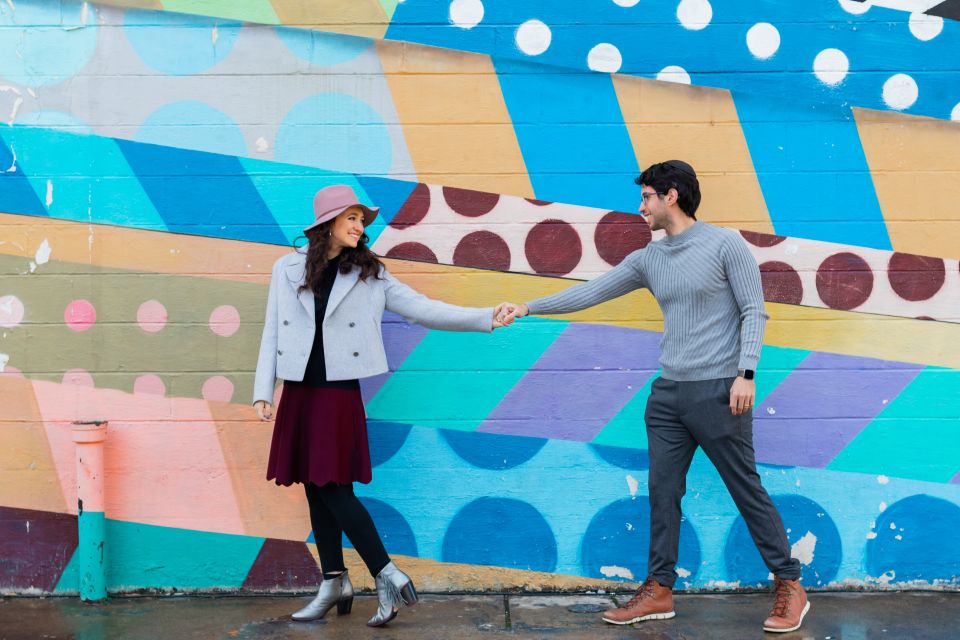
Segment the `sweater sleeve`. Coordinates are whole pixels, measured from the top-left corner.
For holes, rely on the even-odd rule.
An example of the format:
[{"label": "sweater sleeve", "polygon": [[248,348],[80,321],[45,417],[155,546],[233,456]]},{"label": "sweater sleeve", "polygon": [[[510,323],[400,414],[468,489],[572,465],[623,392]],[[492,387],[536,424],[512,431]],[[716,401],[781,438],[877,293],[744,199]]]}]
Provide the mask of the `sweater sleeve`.
[{"label": "sweater sleeve", "polygon": [[755,370],[759,361],[767,315],[765,308],[760,272],[756,261],[740,236],[731,234],[724,246],[723,257],[725,269],[735,298],[740,309],[740,353],[737,368]]},{"label": "sweater sleeve", "polygon": [[596,278],[570,287],[558,293],[531,301],[526,304],[530,314],[560,314],[578,311],[624,295],[636,289],[647,287],[642,264],[645,249],[640,249],[627,256],[618,266]]}]

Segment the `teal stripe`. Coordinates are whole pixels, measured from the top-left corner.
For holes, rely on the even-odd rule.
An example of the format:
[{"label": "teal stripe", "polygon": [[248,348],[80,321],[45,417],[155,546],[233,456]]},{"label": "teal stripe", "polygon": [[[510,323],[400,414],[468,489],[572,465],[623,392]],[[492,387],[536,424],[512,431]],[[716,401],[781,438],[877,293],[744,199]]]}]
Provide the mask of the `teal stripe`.
[{"label": "teal stripe", "polygon": [[11,149],[15,149],[17,166],[21,168],[41,202],[47,202],[49,180],[51,188],[52,201],[47,207],[49,215],[60,219],[121,225],[153,230],[166,230],[167,226],[142,188],[140,183],[115,141],[111,138],[74,134],[51,129],[18,125],[0,129],[0,135]]},{"label": "teal stripe", "polygon": [[75,554],[78,560],[78,570],[79,590],[81,599],[94,601],[106,598],[107,594],[105,575],[104,550],[105,542],[106,521],[104,513],[85,511],[79,514],[78,521],[79,543]]},{"label": "teal stripe", "polygon": [[[111,591],[142,588],[213,589],[217,588],[232,589],[241,587],[263,544],[265,538],[197,531],[126,522],[107,519],[106,524],[106,546],[104,551],[107,589]],[[73,555],[53,593],[77,593],[79,582],[80,549]]]},{"label": "teal stripe", "polygon": [[948,482],[960,469],[960,393],[960,371],[933,367],[925,369],[826,467],[831,470],[881,474],[935,482]]},{"label": "teal stripe", "polygon": [[475,429],[550,346],[569,323],[563,321],[529,318],[515,324],[510,329],[488,334],[462,333],[431,331],[368,404],[367,411],[370,418],[468,431]]},{"label": "teal stripe", "polygon": [[[338,184],[345,184],[353,188],[362,204],[369,205],[374,204],[354,174],[330,171],[303,166],[253,159],[237,158],[291,244],[302,234],[302,229],[313,221],[313,199],[317,191],[327,186]],[[386,225],[379,217],[367,230],[371,246]]]}]

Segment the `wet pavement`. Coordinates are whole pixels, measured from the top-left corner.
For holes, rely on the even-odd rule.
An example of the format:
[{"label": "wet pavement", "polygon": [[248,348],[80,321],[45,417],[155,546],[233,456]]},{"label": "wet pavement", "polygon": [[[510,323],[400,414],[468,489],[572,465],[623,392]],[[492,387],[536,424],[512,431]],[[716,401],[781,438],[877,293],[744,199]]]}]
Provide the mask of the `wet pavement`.
[{"label": "wet pavement", "polygon": [[219,596],[119,597],[97,605],[83,604],[75,598],[0,598],[0,640],[46,640],[161,639],[193,640],[368,639],[373,640],[493,638],[500,637],[586,639],[677,640],[700,638],[734,639],[779,638],[793,640],[960,639],[960,592],[910,592],[856,593],[811,593],[811,611],[799,632],[765,635],[760,626],[773,600],[768,594],[695,594],[675,596],[675,619],[618,627],[600,622],[599,612],[630,594],[592,595],[422,595],[419,605],[405,609],[386,628],[368,629],[364,623],[377,607],[373,596],[357,596],[351,615],[337,616],[335,610],[324,620],[307,623],[294,623],[287,616],[310,598],[286,596]]}]

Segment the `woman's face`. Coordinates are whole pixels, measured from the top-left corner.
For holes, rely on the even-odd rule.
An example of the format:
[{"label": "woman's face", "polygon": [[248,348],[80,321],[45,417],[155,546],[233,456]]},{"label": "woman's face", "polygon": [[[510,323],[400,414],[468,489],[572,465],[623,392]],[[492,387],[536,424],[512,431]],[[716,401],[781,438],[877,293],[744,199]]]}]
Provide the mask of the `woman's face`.
[{"label": "woman's face", "polygon": [[345,248],[355,248],[360,240],[364,233],[363,217],[363,210],[359,207],[350,207],[335,218],[331,228],[330,251],[338,253]]}]

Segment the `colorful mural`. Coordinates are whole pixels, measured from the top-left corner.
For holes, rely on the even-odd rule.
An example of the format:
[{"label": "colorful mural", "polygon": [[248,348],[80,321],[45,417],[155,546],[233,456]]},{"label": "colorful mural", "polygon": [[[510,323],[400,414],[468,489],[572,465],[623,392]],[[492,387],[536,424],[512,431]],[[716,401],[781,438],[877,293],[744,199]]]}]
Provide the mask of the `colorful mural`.
[{"label": "colorful mural", "polygon": [[[368,235],[396,276],[432,297],[470,306],[531,299],[598,275],[659,237],[638,215],[637,171],[668,156],[688,159],[702,176],[701,219],[739,230],[760,266],[770,319],[758,376],[755,441],[761,476],[781,511],[808,587],[957,588],[960,574],[960,373],[960,213],[960,33],[954,3],[821,0],[810,3],[684,0],[524,3],[490,0],[192,2],[167,0],[92,3],[21,0],[0,7],[0,403],[0,592],[77,593],[78,585],[76,472],[70,426],[75,420],[106,420],[106,582],[108,590],[308,590],[319,579],[304,497],[263,480],[270,432],[248,406],[271,263],[297,241],[318,188],[342,181],[383,210]],[[645,576],[648,508],[643,406],[657,372],[660,313],[650,294],[636,292],[596,308],[562,317],[525,319],[491,336],[430,331],[388,314],[382,327],[392,370],[364,382],[375,480],[357,488],[393,553],[426,590],[611,588]],[[765,583],[768,574],[715,470],[698,454],[690,471],[681,536],[680,586],[695,589],[728,589]],[[351,554],[360,586],[372,586]]]}]

